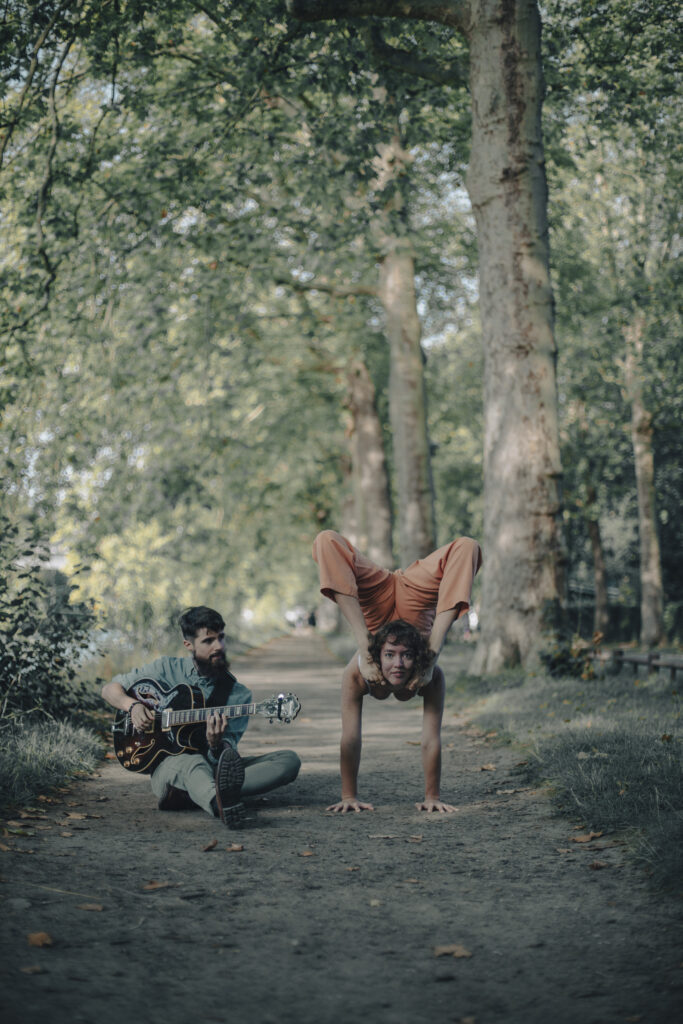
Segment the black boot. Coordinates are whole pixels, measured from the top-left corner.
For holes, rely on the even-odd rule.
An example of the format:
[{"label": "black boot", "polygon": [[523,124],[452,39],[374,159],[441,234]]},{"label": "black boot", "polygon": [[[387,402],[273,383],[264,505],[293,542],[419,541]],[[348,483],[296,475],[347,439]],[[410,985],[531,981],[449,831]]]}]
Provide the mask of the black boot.
[{"label": "black boot", "polygon": [[215,780],[216,794],[215,798],[218,815],[228,827],[237,828],[244,824],[245,812],[244,806],[239,799],[244,779],[244,769],[241,758],[235,749],[226,744],[220,756],[216,770]]}]

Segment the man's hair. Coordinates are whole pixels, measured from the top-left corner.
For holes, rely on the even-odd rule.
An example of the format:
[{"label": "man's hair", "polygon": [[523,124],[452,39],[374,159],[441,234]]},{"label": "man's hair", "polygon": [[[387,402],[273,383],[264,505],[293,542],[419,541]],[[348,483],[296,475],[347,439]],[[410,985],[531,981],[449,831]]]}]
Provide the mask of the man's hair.
[{"label": "man's hair", "polygon": [[430,659],[427,639],[418,631],[416,627],[404,620],[398,619],[384,625],[374,634],[370,636],[369,651],[370,657],[377,666],[381,668],[381,650],[385,643],[389,640],[395,643],[404,645],[415,659],[414,671],[420,675],[428,666]]},{"label": "man's hair", "polygon": [[179,625],[184,639],[188,640],[193,639],[197,636],[199,630],[203,628],[213,632],[221,632],[225,625],[223,618],[217,611],[205,606],[194,606],[186,609],[179,617]]}]

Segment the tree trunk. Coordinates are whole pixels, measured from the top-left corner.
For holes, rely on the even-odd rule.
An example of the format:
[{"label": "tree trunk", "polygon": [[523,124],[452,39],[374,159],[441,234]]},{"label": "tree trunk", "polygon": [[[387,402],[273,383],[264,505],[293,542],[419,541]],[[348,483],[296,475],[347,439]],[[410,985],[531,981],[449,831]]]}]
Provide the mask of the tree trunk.
[{"label": "tree trunk", "polygon": [[546,212],[547,194],[541,129],[542,83],[540,46],[541,24],[536,0],[459,0],[392,4],[384,0],[288,0],[289,9],[298,17],[311,20],[372,16],[435,21],[461,31],[469,41],[472,108],[472,143],[467,185],[477,222],[480,268],[480,303],[485,357],[484,526],[484,561],[481,638],[474,661],[475,672],[496,671],[508,663],[534,664],[544,643],[544,633],[553,634],[565,607],[564,556],[560,520],[559,482],[561,473],[557,416],[556,365]]},{"label": "tree trunk", "polygon": [[414,260],[405,241],[395,237],[393,246],[385,255],[380,266],[379,295],[385,311],[391,358],[389,386],[389,407],[393,446],[393,457],[396,482],[400,565],[405,566],[431,552],[436,545],[429,443],[427,434],[423,355],[420,343],[421,327],[417,312],[414,282]]},{"label": "tree trunk", "polygon": [[631,325],[624,332],[627,348],[624,366],[626,389],[631,406],[631,430],[637,487],[640,557],[641,609],[641,643],[650,647],[664,641],[663,606],[663,596],[660,549],[656,523],[656,505],[655,500],[652,416],[644,405],[641,376],[643,319],[642,314],[638,314]]},{"label": "tree trunk", "polygon": [[559,512],[559,480],[561,473],[557,416],[556,365],[546,212],[547,193],[540,121],[543,88],[540,58],[540,17],[534,0],[476,0],[471,4],[470,51],[470,79],[473,112],[472,149],[467,184],[477,223],[480,264],[480,300],[485,359],[484,402],[485,433],[484,446],[484,564],[481,638],[475,658],[475,672],[495,671],[511,663],[533,664],[558,623],[565,605],[564,562]]},{"label": "tree trunk", "polygon": [[605,560],[599,521],[592,513],[596,499],[595,490],[589,485],[587,492],[587,505],[585,521],[591,545],[594,573],[594,587],[595,597],[593,631],[594,635],[606,633],[609,621],[607,586]]},{"label": "tree trunk", "polygon": [[381,426],[375,403],[375,389],[365,364],[359,357],[351,361],[348,371],[347,403],[351,416],[351,425],[349,430],[356,533],[354,543],[378,564],[388,568],[393,567],[392,536],[392,520],[388,479]]}]

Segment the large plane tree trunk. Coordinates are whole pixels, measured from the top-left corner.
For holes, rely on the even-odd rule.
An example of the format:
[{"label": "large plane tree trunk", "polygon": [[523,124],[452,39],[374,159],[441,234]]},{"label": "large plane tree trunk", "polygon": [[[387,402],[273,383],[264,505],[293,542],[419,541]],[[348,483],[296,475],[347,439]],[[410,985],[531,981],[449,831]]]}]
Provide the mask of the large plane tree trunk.
[{"label": "large plane tree trunk", "polygon": [[484,402],[484,562],[481,639],[475,660],[475,671],[494,671],[513,663],[532,664],[556,626],[565,603],[559,496],[560,461],[556,389],[556,360],[546,212],[547,193],[541,132],[542,80],[540,54],[540,19],[535,1],[476,0],[470,4],[470,77],[473,117],[471,158],[467,182],[478,230],[481,317],[485,357]]}]

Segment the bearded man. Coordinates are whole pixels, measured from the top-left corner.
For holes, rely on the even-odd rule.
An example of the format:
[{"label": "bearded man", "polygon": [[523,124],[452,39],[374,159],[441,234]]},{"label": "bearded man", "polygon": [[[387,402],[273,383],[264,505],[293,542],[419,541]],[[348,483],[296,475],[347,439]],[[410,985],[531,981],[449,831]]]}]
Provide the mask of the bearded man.
[{"label": "bearded man", "polygon": [[199,706],[217,708],[206,719],[206,731],[196,752],[181,752],[161,758],[151,773],[151,787],[158,800],[158,808],[163,811],[202,808],[210,815],[220,818],[230,828],[240,827],[246,818],[243,799],[256,796],[293,781],[297,776],[301,763],[297,754],[289,749],[254,757],[241,757],[237,749],[248,724],[248,717],[230,717],[219,710],[230,705],[242,705],[251,703],[251,692],[230,673],[225,650],[225,622],[218,612],[205,606],[193,606],[180,615],[179,623],[188,657],[164,656],[131,672],[115,676],[102,687],[102,696],[112,707],[127,713],[135,733],[143,734],[153,728],[155,718],[154,707],[131,692],[142,679],[154,679],[163,689],[170,690],[182,684],[197,692]]}]

